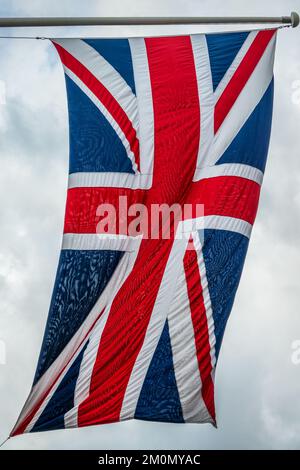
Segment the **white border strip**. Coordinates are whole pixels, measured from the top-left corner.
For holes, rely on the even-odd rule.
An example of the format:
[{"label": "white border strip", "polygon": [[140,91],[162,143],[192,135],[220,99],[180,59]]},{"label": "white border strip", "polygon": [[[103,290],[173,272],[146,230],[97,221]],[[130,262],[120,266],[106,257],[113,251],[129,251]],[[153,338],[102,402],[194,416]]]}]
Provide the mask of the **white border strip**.
[{"label": "white border strip", "polygon": [[141,237],[136,237],[123,235],[105,234],[86,234],[68,233],[63,234],[62,250],[112,250],[130,252],[137,250],[141,242]]},{"label": "white border strip", "polygon": [[197,167],[205,166],[210,146],[211,146],[214,136],[214,101],[213,88],[209,55],[207,45],[206,36],[203,34],[199,35],[191,35],[191,40],[194,58],[196,73],[198,89],[200,116],[200,126],[199,147],[197,161]]},{"label": "white border strip", "polygon": [[199,235],[199,231],[197,234],[193,234],[193,240],[196,252],[197,252],[198,267],[200,275],[201,284],[203,296],[203,300],[207,319],[207,323],[209,339],[212,370],[212,379],[214,382],[214,369],[216,365],[216,357],[215,346],[216,342],[215,333],[213,314],[210,296],[208,282],[206,274],[206,268],[203,255],[203,251],[202,246]]},{"label": "white border strip", "polygon": [[204,229],[213,229],[230,231],[235,232],[250,238],[252,228],[251,224],[244,220],[230,217],[214,215],[209,216],[204,216]]},{"label": "white border strip", "polygon": [[209,166],[202,168],[198,168],[195,173],[194,181],[198,181],[203,179],[224,176],[234,176],[243,178],[248,179],[257,183],[261,186],[263,179],[263,172],[256,168],[249,165],[241,164],[230,164],[224,164]]},{"label": "white border strip", "polygon": [[225,230],[235,232],[245,236],[248,238],[251,236],[252,225],[245,220],[226,216],[214,215],[210,215],[187,220],[185,222],[187,229],[184,233],[185,237],[189,233],[206,229]]},{"label": "white border strip", "polygon": [[176,283],[176,288],[174,297],[167,316],[169,328],[173,359],[174,370],[183,416],[185,422],[212,422],[212,421],[202,397],[202,385],[197,355],[194,329],[191,314],[189,298],[187,288],[183,259],[182,258],[179,277]]},{"label": "white border strip", "polygon": [[135,189],[147,189],[151,188],[152,182],[152,175],[140,174],[141,173],[136,174],[113,172],[79,172],[77,173],[71,173],[69,176],[69,180],[68,185],[69,189],[79,187],[103,187]]},{"label": "white border strip", "polygon": [[129,39],[129,43],[131,51],[137,98],[138,118],[139,123],[138,134],[140,146],[140,172],[143,174],[148,175],[153,173],[154,149],[154,122],[153,107],[152,92],[149,68],[146,46],[144,38],[135,38]]}]

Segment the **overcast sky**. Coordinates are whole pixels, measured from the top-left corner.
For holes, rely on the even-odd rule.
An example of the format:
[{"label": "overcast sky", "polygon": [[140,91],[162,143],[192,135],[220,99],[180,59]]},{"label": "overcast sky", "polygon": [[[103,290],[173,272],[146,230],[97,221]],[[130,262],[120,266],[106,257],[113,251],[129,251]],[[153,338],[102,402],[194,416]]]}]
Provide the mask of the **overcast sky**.
[{"label": "overcast sky", "polygon": [[[241,282],[225,335],[216,375],[216,402],[219,427],[193,424],[177,425],[133,421],[80,429],[31,434],[13,438],[4,447],[8,449],[83,448],[101,449],[150,448],[178,449],[263,448],[300,448],[300,364],[294,364],[291,359],[293,342],[300,339],[300,244],[300,26],[297,30],[286,29],[279,31],[275,64],[275,96],[273,126],[267,169],[257,218]],[[6,364],[0,366],[0,439],[4,439],[13,427],[30,389],[41,344],[60,249],[66,189],[68,153],[68,133],[63,71],[56,54],[48,41],[0,39],[0,289],[0,343],[6,347]],[[88,0],[84,2],[75,0],[1,0],[0,12],[2,16],[118,15],[123,16],[154,15],[288,15],[292,9],[300,12],[300,0],[252,0],[246,8],[244,2],[216,0],[121,0]],[[111,36],[185,32],[202,32],[202,27],[140,28],[89,28],[88,36]],[[61,36],[66,34],[66,30],[52,30],[46,33]],[[18,30],[18,34],[28,35],[34,31]],[[72,35],[80,34],[79,29],[73,28]],[[33,34],[47,35],[44,30]]]}]

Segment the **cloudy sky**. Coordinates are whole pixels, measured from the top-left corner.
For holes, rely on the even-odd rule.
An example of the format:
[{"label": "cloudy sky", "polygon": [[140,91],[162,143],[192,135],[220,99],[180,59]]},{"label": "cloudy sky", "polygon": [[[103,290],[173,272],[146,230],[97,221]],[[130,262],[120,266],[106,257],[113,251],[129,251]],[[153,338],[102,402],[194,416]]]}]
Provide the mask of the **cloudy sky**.
[{"label": "cloudy sky", "polygon": [[[297,30],[286,29],[279,31],[275,67],[275,103],[269,159],[257,218],[240,286],[224,339],[216,376],[216,400],[219,428],[193,424],[180,425],[132,422],[20,436],[12,439],[4,447],[8,449],[83,448],[101,449],[150,448],[178,449],[269,448],[300,449],[300,365],[292,362],[293,343],[300,339],[300,246],[300,26]],[[0,256],[0,353],[5,346],[6,356],[5,364],[0,364],[0,439],[5,439],[15,422],[31,386],[44,329],[60,248],[65,198],[68,154],[68,133],[63,73],[55,52],[48,41],[0,39]],[[1,0],[0,11],[1,16],[68,16],[206,15],[288,15],[292,9],[300,12],[300,0],[252,0],[247,7],[236,0],[138,0],[81,1],[73,0]],[[168,33],[204,31],[203,27],[116,28],[85,29],[89,36],[110,36]],[[66,30],[47,31],[19,30],[17,34],[64,35]],[[80,35],[83,30],[73,28],[68,34]],[[0,30],[0,35],[6,35],[8,31]]]}]

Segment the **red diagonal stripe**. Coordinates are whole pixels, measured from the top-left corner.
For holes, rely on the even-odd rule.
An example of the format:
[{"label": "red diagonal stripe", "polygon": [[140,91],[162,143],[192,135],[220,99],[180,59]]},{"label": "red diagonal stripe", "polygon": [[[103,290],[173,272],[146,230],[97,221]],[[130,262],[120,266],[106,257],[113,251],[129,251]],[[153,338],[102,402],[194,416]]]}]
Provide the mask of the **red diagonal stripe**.
[{"label": "red diagonal stripe", "polygon": [[201,277],[198,264],[197,255],[192,238],[191,237],[189,249],[186,252],[184,258],[184,266],[189,300],[190,304],[191,315],[194,331],[196,349],[199,369],[202,385],[202,397],[208,411],[215,422],[214,388],[214,384],[212,378],[212,368],[208,327],[205,305],[204,306],[203,292],[201,282]]},{"label": "red diagonal stripe", "polygon": [[69,367],[70,363],[82,345],[86,340],[93,329],[95,325],[105,310],[105,306],[96,318],[91,326],[88,330],[78,346],[73,353],[69,360],[67,364],[64,365],[58,375],[54,379],[48,386],[37,403],[31,411],[18,425],[11,433],[10,436],[11,437],[24,433],[27,427],[30,423],[35,415],[38,411],[53,388],[65,371],[67,367]]},{"label": "red diagonal stripe", "polygon": [[270,41],[275,33],[275,30],[265,30],[258,33],[244,57],[216,104],[214,118],[214,129],[216,133],[226,117],[254,70]]},{"label": "red diagonal stripe", "polygon": [[118,124],[129,142],[130,148],[135,157],[135,163],[140,171],[139,141],[132,123],[123,109],[118,102],[102,83],[80,62],[61,46],[54,42],[53,43],[57,50],[64,65],[74,73],[91,91],[101,102]]}]

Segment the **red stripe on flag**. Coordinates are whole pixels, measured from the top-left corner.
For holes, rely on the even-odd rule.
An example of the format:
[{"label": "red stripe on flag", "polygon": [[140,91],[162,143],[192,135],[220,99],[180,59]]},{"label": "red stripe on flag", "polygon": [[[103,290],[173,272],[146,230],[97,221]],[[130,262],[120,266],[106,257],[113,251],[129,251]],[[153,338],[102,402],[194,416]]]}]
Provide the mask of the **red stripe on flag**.
[{"label": "red stripe on flag", "polygon": [[139,141],[132,123],[123,109],[118,102],[102,83],[80,62],[61,46],[55,42],[53,43],[57,50],[64,65],[74,73],[91,91],[101,102],[111,115],[120,127],[129,143],[131,151],[132,151],[135,157],[135,163],[140,171]]},{"label": "red stripe on flag", "polygon": [[241,62],[216,104],[214,116],[214,129],[216,133],[226,117],[234,103],[243,89],[267,47],[270,41],[275,34],[275,30],[265,30],[258,33]]},{"label": "red stripe on flag", "polygon": [[[97,212],[98,208],[111,204],[112,216],[116,215],[115,219],[116,225],[116,233],[127,234],[128,224],[124,223],[122,227],[119,226],[119,221],[121,217],[123,221],[127,214],[127,208],[136,203],[142,201],[143,190],[132,190],[124,188],[109,188],[87,187],[73,188],[68,190],[65,215],[64,233],[100,233],[97,229],[98,223],[106,217],[106,213],[101,217]],[[126,204],[123,206],[119,199],[124,195],[126,198]]]},{"label": "red stripe on flag", "polygon": [[[191,204],[195,211],[194,217],[197,217],[196,204],[204,204],[204,215],[218,215],[232,217],[244,220],[252,224],[254,223],[258,205],[260,190],[260,185],[255,182],[244,178],[233,176],[221,176],[217,177],[204,179],[193,183],[192,189],[186,199],[185,203]],[[64,233],[96,233],[97,225],[101,218],[97,216],[97,208],[102,204],[112,204],[116,210],[117,228],[116,233],[124,233],[124,231],[119,229],[118,223],[119,215],[119,196],[127,196],[128,207],[132,204],[139,202],[144,202],[148,208],[148,225],[150,234],[151,223],[150,216],[151,215],[150,206],[145,197],[143,190],[133,190],[121,188],[89,188],[75,188],[69,189],[67,198]],[[153,191],[148,189],[147,193]],[[162,202],[157,199],[157,203]]]},{"label": "red stripe on flag", "polygon": [[215,215],[231,217],[243,220],[253,225],[256,215],[258,206],[260,191],[260,185],[252,180],[235,176],[218,176],[220,177],[207,178],[194,183],[192,190],[185,203],[192,203],[195,209],[196,204],[204,204],[204,215]]},{"label": "red stripe on flag", "polygon": [[[175,202],[190,186],[196,165],[199,140],[199,102],[191,42],[189,37],[176,37],[174,38],[152,38],[146,40],[153,100],[154,114],[155,145],[153,187],[143,193],[143,201],[149,208],[151,203],[166,203]],[[137,259],[132,271],[114,299],[100,342],[91,378],[90,395],[79,407],[78,420],[80,426],[119,421],[125,392],[134,366],[142,346],[169,255],[173,244],[173,240],[148,240],[144,239],[141,245]],[[93,222],[89,227],[93,232],[95,225]]]},{"label": "red stripe on flag", "polygon": [[198,264],[197,255],[192,238],[190,238],[189,248],[186,252],[184,258],[184,266],[189,300],[190,304],[191,315],[194,331],[196,349],[199,369],[202,385],[202,398],[211,417],[215,422],[214,388],[214,384],[212,378],[212,373],[211,352],[207,319],[203,296],[203,291],[201,283],[201,277]]}]

